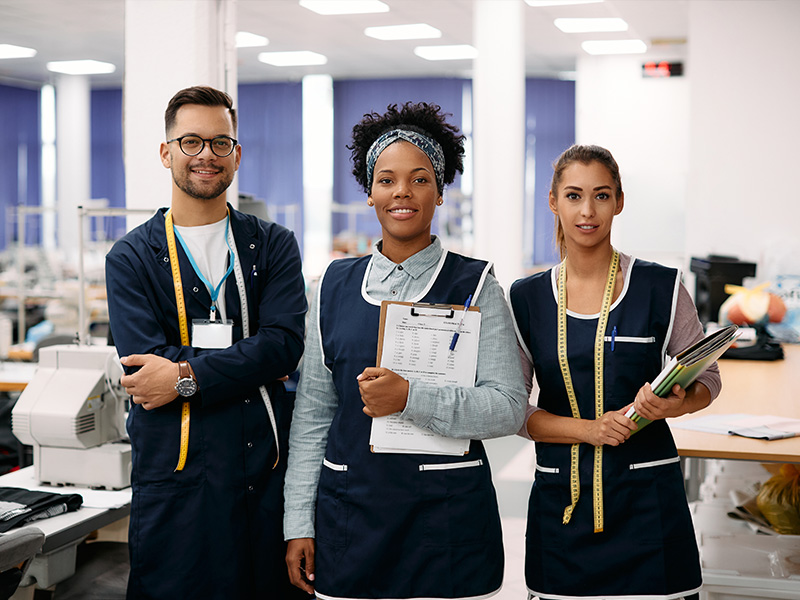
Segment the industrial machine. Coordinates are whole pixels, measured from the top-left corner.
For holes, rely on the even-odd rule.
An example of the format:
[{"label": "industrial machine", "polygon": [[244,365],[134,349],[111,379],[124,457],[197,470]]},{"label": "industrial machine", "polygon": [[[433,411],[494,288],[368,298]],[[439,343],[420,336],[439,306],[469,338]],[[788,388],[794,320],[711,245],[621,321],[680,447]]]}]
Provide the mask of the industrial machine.
[{"label": "industrial machine", "polygon": [[44,347],[40,349],[38,367],[32,380],[21,394],[12,412],[12,431],[20,441],[33,447],[33,461],[35,476],[41,482],[49,484],[68,484],[94,488],[119,489],[130,486],[131,446],[125,439],[125,410],[127,395],[118,380],[123,373],[114,347],[70,344]]}]

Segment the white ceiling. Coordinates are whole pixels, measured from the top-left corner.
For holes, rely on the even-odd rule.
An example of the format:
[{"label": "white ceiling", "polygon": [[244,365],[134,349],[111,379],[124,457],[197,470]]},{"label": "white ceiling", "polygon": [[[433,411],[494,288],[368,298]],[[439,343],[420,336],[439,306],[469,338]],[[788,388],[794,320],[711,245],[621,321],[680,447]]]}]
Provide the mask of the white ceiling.
[{"label": "white ceiling", "polygon": [[[296,80],[307,74],[326,73],[336,78],[375,78],[444,76],[471,77],[471,60],[427,62],[413,54],[416,45],[472,44],[473,0],[382,0],[390,6],[390,12],[370,15],[322,16],[299,6],[297,0],[237,0],[238,28],[267,37],[270,44],[265,48],[243,48],[238,50],[238,73],[240,82]],[[28,85],[38,85],[53,78],[44,65],[51,60],[92,59],[114,63],[118,70],[112,75],[92,76],[94,86],[121,86],[124,70],[124,0],[0,0],[0,42],[34,48],[39,52],[34,58],[0,60],[0,83]],[[534,8],[524,4],[525,24],[526,69],[529,76],[555,77],[561,72],[574,70],[576,57],[582,54],[580,43],[588,39],[640,38],[650,45],[649,56],[670,58],[683,52],[685,46],[669,42],[686,38],[688,27],[688,0],[607,0],[601,3],[560,7]],[[415,23],[424,22],[442,31],[442,37],[435,40],[407,41],[380,41],[365,36],[362,31],[368,26]],[[591,34],[564,34],[552,24],[555,17],[622,17],[629,25],[629,31],[621,33]],[[318,67],[279,68],[260,63],[256,58],[260,51],[311,50],[328,56],[328,64]],[[176,40],[153,40],[148,43],[161,43],[175,54],[169,60],[180,60],[177,40],[183,31],[176,24]],[[140,2],[154,2],[158,0],[133,0]]]}]

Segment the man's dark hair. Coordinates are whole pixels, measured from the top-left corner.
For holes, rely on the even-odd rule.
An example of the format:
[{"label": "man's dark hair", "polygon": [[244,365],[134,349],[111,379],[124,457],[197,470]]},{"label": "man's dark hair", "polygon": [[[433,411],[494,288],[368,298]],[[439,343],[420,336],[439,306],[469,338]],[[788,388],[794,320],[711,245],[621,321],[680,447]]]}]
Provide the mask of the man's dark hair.
[{"label": "man's dark hair", "polygon": [[237,129],[237,118],[232,99],[227,93],[207,86],[195,86],[181,90],[174,95],[168,104],[165,114],[165,129],[168,137],[175,123],[178,110],[183,106],[189,104],[193,104],[207,106],[221,106],[227,108],[230,114],[235,136]]}]

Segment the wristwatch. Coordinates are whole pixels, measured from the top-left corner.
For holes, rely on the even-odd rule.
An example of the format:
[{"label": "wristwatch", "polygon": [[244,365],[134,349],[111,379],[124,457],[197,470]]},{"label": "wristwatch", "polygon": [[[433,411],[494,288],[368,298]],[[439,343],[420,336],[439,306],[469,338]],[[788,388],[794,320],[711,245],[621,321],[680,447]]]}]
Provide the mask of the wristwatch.
[{"label": "wristwatch", "polygon": [[175,389],[180,396],[187,397],[191,396],[197,392],[198,388],[197,382],[194,377],[189,367],[188,361],[179,361],[179,377],[175,385]]}]

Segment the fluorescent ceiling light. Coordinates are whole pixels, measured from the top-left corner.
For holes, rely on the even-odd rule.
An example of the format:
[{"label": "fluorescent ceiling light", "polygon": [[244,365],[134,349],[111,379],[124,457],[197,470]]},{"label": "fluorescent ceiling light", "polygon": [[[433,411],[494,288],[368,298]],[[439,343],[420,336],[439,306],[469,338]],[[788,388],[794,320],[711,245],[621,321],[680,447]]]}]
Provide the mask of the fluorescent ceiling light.
[{"label": "fluorescent ceiling light", "polygon": [[47,69],[52,72],[73,75],[82,75],[105,74],[114,73],[116,69],[115,65],[110,63],[93,60],[72,60],[70,61],[53,61],[46,64]]},{"label": "fluorescent ceiling light", "polygon": [[326,56],[315,52],[307,51],[291,51],[287,52],[263,52],[258,55],[258,61],[275,66],[283,67],[290,66],[299,66],[322,65],[326,64],[328,60]]},{"label": "fluorescent ceiling light", "polygon": [[562,6],[595,3],[601,2],[605,0],[524,0],[527,4],[533,7]]},{"label": "fluorescent ceiling light", "polygon": [[235,41],[237,48],[248,47],[260,47],[267,46],[269,42],[267,37],[243,31],[236,32]]},{"label": "fluorescent ceiling light", "polygon": [[369,27],[364,30],[365,35],[382,40],[397,40],[426,39],[441,38],[441,31],[429,25],[422,23],[417,24],[397,25],[390,26]]},{"label": "fluorescent ceiling light", "polygon": [[27,58],[35,56],[38,52],[34,49],[8,44],[0,44],[0,59]]},{"label": "fluorescent ceiling light", "polygon": [[441,46],[419,46],[414,49],[414,53],[421,58],[432,61],[441,60],[473,59],[477,57],[477,49],[470,45],[443,45]]},{"label": "fluorescent ceiling light", "polygon": [[389,6],[383,2],[376,0],[300,0],[299,4],[303,7],[322,15],[366,14],[371,13],[381,13],[389,11]]},{"label": "fluorescent ceiling light", "polygon": [[555,26],[563,32],[568,33],[609,32],[628,31],[628,25],[622,18],[556,18],[554,21]]},{"label": "fluorescent ceiling light", "polygon": [[647,48],[646,44],[641,40],[600,40],[596,41],[586,41],[582,42],[581,46],[586,53],[593,55],[622,54],[636,54],[646,52]]}]

